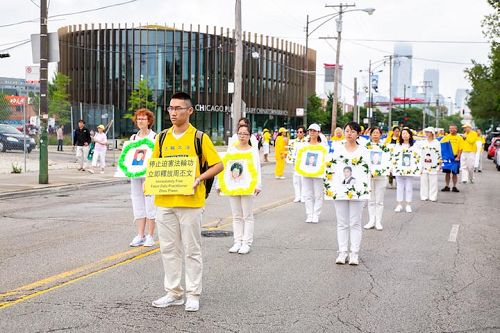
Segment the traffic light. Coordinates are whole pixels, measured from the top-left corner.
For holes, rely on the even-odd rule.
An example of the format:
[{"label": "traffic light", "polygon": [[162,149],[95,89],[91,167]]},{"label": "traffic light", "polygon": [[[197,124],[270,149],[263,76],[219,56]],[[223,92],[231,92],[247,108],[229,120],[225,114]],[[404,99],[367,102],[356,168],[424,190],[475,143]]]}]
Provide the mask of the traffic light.
[{"label": "traffic light", "polygon": [[10,54],[6,53],[0,53],[0,58],[5,58],[10,57]]}]

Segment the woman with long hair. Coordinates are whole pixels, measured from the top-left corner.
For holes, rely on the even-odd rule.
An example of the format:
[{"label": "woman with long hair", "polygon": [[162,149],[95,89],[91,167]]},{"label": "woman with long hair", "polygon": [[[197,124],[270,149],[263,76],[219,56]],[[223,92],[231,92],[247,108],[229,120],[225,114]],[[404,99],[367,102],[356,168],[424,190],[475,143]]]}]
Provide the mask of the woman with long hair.
[{"label": "woman with long hair", "polygon": [[[397,170],[393,172],[396,176],[397,194],[397,205],[394,212],[401,212],[403,208],[403,201],[406,205],[405,209],[410,214],[412,211],[411,205],[413,192],[413,179],[415,175],[408,175],[400,173]],[[415,141],[413,138],[413,132],[408,128],[406,127],[401,130],[397,145],[395,147],[394,152],[401,155],[402,162],[402,166],[408,167],[410,165],[412,157],[411,155],[414,151],[414,145]]]}]

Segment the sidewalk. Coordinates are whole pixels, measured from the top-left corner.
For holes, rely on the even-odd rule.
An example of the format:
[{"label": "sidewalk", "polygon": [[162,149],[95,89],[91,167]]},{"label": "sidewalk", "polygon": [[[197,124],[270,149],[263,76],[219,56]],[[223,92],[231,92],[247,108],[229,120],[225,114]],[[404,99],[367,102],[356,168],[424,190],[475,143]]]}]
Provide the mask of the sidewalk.
[{"label": "sidewalk", "polygon": [[[65,151],[61,152],[56,152],[56,146],[49,146],[49,184],[39,184],[39,151],[32,151],[32,153],[27,155],[27,168],[28,172],[24,172],[17,174],[11,173],[13,162],[24,169],[24,158],[23,153],[11,153],[13,152],[0,153],[0,199],[23,197],[49,193],[69,191],[85,187],[100,186],[105,186],[115,184],[120,184],[130,182],[125,178],[117,178],[113,177],[116,170],[116,166],[111,166],[113,153],[109,150],[106,156],[107,167],[104,174],[97,173],[93,174],[77,170],[78,165],[75,162],[75,154],[70,147],[65,147]],[[223,146],[216,147],[219,152],[226,151],[227,147]],[[115,151],[115,159],[117,160],[120,155],[120,151]],[[274,155],[270,160],[270,162],[265,165],[274,164]]]}]

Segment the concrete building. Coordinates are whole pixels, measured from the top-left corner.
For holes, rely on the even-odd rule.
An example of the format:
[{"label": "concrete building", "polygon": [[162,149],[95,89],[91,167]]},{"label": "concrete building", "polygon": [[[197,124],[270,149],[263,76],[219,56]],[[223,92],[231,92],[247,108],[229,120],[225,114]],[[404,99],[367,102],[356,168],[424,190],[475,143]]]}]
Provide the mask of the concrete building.
[{"label": "concrete building", "polygon": [[393,98],[398,97],[402,98],[406,96],[407,98],[413,96],[408,96],[408,93],[411,93],[411,88],[407,88],[412,86],[412,45],[409,43],[395,43],[394,47],[393,62],[393,73],[391,90]]},{"label": "concrete building", "polygon": [[436,101],[439,97],[439,70],[437,69],[426,69],[424,72],[424,80],[427,84],[426,93],[426,102],[435,103]]},{"label": "concrete building", "polygon": [[467,100],[469,95],[469,91],[470,90],[461,88],[462,89],[457,89],[455,95],[455,108],[453,114],[460,113],[461,115],[465,115],[464,114],[465,109],[469,109],[467,107]]}]

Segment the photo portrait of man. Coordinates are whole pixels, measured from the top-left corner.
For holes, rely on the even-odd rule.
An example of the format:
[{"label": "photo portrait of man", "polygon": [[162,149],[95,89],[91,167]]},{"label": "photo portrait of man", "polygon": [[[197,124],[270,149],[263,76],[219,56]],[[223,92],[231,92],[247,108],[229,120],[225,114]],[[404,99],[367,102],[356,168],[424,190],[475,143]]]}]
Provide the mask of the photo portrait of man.
[{"label": "photo portrait of man", "polygon": [[344,179],[342,183],[342,184],[347,185],[354,185],[355,183],[355,179],[352,175],[352,169],[350,166],[346,166],[343,170],[344,175]]},{"label": "photo portrait of man", "polygon": [[310,166],[315,167],[317,165],[318,155],[318,154],[308,152],[306,156],[306,166]]},{"label": "photo portrait of man", "polygon": [[411,163],[411,154],[409,153],[404,153],[403,155],[402,166],[406,167],[410,167]]},{"label": "photo portrait of man", "polygon": [[133,158],[132,165],[135,166],[142,166],[144,165],[144,161],[146,154],[146,150],[142,149],[137,149],[134,154],[134,160]]},{"label": "photo portrait of man", "polygon": [[382,152],[375,151],[371,151],[370,154],[371,161],[372,165],[380,165],[381,163],[382,156]]},{"label": "photo portrait of man", "polygon": [[432,158],[430,153],[427,153],[425,156],[424,163],[426,163],[431,164],[432,162]]}]

